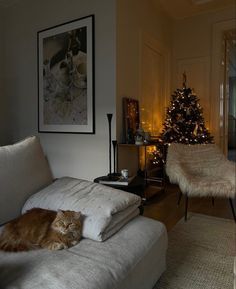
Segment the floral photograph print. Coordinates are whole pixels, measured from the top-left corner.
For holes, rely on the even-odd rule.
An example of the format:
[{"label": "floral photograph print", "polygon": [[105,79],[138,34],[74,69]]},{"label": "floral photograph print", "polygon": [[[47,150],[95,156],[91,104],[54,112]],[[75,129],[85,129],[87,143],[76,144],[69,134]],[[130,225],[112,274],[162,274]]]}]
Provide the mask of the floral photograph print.
[{"label": "floral photograph print", "polygon": [[39,113],[39,132],[87,133],[94,133],[94,45],[93,41],[94,37],[94,16],[93,15],[46,29],[38,32],[38,91]]}]

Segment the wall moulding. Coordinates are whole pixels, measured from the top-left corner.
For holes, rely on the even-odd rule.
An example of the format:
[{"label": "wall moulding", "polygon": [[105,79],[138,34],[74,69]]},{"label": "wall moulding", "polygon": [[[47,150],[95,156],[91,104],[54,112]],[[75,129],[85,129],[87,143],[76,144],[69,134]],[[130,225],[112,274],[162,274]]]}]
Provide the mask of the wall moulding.
[{"label": "wall moulding", "polygon": [[144,130],[149,132],[156,137],[161,131],[165,115],[165,111],[170,95],[170,50],[160,41],[147,33],[141,32],[139,40],[139,90],[140,112],[140,121]]},{"label": "wall moulding", "polygon": [[236,26],[236,19],[232,19],[227,21],[218,22],[213,25],[212,34],[212,43],[211,66],[211,90],[210,97],[212,105],[211,106],[211,122],[215,139],[215,141],[226,154],[227,152],[227,128],[228,126],[226,114],[227,108],[227,92],[224,83],[224,66],[222,65],[223,43],[223,37],[224,33],[228,30],[234,29]]}]

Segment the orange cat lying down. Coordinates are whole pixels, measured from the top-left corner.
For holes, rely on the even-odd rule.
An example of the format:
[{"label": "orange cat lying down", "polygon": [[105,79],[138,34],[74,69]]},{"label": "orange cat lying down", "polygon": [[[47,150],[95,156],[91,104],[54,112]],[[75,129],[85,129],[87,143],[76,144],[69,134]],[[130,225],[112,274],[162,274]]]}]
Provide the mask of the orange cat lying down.
[{"label": "orange cat lying down", "polygon": [[0,250],[17,252],[18,251],[26,251],[41,248],[46,248],[50,250],[58,250],[68,248],[77,244],[81,238],[81,230],[82,228],[80,218],[80,212],[68,211],[63,211],[59,210],[58,212],[37,208],[33,208],[21,216],[5,225],[2,233],[0,236]]}]

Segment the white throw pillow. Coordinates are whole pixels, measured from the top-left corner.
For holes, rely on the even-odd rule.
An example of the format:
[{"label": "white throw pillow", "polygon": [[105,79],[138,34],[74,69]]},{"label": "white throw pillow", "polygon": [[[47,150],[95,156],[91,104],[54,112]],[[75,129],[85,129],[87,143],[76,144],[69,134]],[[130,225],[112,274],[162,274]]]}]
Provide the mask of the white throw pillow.
[{"label": "white throw pillow", "polygon": [[59,178],[49,186],[30,197],[26,202],[22,209],[22,213],[35,207],[38,207],[57,211],[59,209],[65,210],[80,211],[83,216],[83,226],[82,233],[83,237],[99,241],[102,241],[106,239],[116,232],[129,221],[139,214],[138,208],[141,202],[141,198],[136,195],[88,181],[84,180],[67,177]]},{"label": "white throw pillow", "polygon": [[50,184],[53,181],[52,174],[47,161],[45,157],[38,138],[34,136],[27,138],[24,140],[12,145],[0,147],[0,225],[20,215],[22,207],[29,196]]}]

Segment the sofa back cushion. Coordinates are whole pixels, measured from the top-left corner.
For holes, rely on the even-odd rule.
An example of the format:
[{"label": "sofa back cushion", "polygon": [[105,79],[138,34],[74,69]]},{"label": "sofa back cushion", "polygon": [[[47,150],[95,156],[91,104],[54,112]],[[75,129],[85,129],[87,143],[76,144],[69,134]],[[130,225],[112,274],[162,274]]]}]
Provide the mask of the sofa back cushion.
[{"label": "sofa back cushion", "polygon": [[45,157],[38,138],[33,136],[15,144],[6,146],[0,147],[0,225],[20,215],[22,207],[28,197],[32,194],[52,183],[53,179],[52,174],[47,161]]}]

